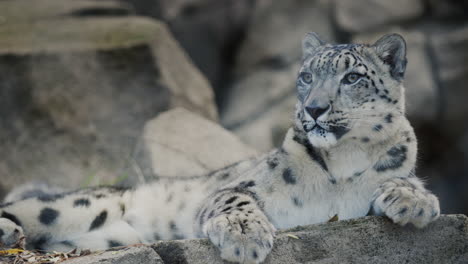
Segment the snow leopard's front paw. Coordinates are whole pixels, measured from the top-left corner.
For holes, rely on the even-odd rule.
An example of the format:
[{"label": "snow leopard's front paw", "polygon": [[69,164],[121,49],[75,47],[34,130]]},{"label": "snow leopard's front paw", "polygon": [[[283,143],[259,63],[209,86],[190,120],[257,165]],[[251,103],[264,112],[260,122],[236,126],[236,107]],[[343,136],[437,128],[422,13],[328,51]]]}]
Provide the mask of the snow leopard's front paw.
[{"label": "snow leopard's front paw", "polygon": [[253,210],[245,211],[233,210],[233,211],[221,214],[208,220],[204,225],[204,232],[209,238],[215,246],[219,248],[222,258],[228,261],[240,263],[261,263],[272,249],[275,232],[274,226],[269,222],[264,214],[259,210]]},{"label": "snow leopard's front paw", "polygon": [[25,240],[22,228],[10,220],[6,218],[0,218],[0,247],[13,248],[19,247],[20,248],[24,248],[25,246]]},{"label": "snow leopard's front paw", "polygon": [[393,220],[393,222],[403,226],[410,223],[420,228],[437,219],[440,214],[439,202],[437,197],[425,189],[415,188],[416,187],[411,185],[399,186],[395,186],[390,183],[389,184],[393,186],[385,186],[385,184],[376,192],[377,196],[374,202],[374,208]]}]

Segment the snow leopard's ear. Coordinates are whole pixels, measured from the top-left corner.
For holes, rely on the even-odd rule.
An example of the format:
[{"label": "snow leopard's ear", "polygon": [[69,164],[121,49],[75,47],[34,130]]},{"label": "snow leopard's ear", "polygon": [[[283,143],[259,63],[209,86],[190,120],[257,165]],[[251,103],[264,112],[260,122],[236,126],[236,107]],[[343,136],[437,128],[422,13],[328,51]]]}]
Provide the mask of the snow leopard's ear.
[{"label": "snow leopard's ear", "polygon": [[373,44],[373,46],[377,54],[382,60],[386,64],[390,66],[390,72],[393,78],[397,80],[402,80],[404,76],[405,71],[407,62],[406,55],[406,43],[402,36],[398,34],[389,34],[382,37]]},{"label": "snow leopard's ear", "polygon": [[302,42],[303,58],[303,59],[315,53],[316,48],[327,43],[322,40],[321,40],[319,36],[315,32],[311,32],[306,34]]}]

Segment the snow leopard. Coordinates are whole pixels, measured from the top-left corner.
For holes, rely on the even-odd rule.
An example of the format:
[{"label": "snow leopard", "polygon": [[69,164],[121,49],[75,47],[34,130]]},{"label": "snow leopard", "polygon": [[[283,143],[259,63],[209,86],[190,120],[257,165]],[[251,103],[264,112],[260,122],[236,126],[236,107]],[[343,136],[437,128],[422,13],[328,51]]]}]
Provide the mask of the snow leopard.
[{"label": "snow leopard", "polygon": [[416,176],[417,141],[413,129],[405,115],[405,101],[403,81],[407,62],[405,40],[398,34],[385,35],[373,44],[332,44],[324,41],[315,33],[307,33],[302,43],[302,65],[296,79],[297,97],[293,126],[288,130],[282,146],[259,157],[243,161],[205,175],[186,178],[162,177],[152,182],[129,189],[114,187],[92,187],[64,193],[44,193],[9,202],[0,206],[0,242],[8,246],[17,243],[24,235],[27,248],[51,251],[66,251],[76,248],[101,249],[137,243],[152,243],[159,240],[197,238],[207,237],[219,250],[220,256],[225,260],[238,263],[262,263],[273,248],[276,230],[298,226],[325,222],[336,215],[340,220],[361,217],[369,214],[385,216],[401,226],[409,224],[422,228],[438,218],[440,211],[438,198],[424,187],[423,181]]}]

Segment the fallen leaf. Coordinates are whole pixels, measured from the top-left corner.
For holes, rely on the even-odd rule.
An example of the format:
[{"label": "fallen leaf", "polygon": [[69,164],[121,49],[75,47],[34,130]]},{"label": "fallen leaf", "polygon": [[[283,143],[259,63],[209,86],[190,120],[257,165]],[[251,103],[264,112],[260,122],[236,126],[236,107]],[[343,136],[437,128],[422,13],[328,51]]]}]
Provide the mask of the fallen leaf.
[{"label": "fallen leaf", "polygon": [[339,220],[339,219],[337,214],[336,213],[333,217],[328,220],[328,222],[335,222]]}]

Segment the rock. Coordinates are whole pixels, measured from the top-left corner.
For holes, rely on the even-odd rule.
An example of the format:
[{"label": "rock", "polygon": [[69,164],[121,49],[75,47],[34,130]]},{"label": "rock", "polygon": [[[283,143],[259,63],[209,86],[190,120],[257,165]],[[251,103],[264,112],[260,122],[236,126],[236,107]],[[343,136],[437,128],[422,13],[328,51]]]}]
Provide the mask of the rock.
[{"label": "rock", "polygon": [[279,146],[282,141],[286,131],[292,124],[294,109],[296,101],[294,81],[296,77],[299,65],[294,65],[282,70],[261,70],[241,80],[234,85],[230,91],[230,99],[227,103],[222,114],[222,121],[223,125],[232,131],[246,143],[264,152],[269,150],[275,146]]},{"label": "rock", "polygon": [[3,27],[19,23],[31,23],[38,20],[57,19],[64,16],[73,17],[95,15],[127,15],[134,13],[133,7],[123,2],[114,0],[99,1],[87,0],[39,0],[37,4],[31,7],[31,2],[27,0],[6,0],[1,2],[2,13],[0,15],[0,24]]},{"label": "rock", "polygon": [[424,5],[422,0],[412,0],[414,1],[398,0],[391,1],[383,0],[359,0],[355,1],[347,0],[334,0],[334,15],[337,24],[342,30],[355,33],[378,29],[385,25],[395,22],[400,22],[418,18],[422,16],[424,12]]},{"label": "rock", "polygon": [[237,74],[243,75],[251,72],[263,67],[275,69],[284,67],[286,65],[297,64],[302,55],[301,46],[301,41],[307,32],[316,32],[325,40],[332,41],[335,39],[331,20],[329,18],[330,9],[326,1],[297,0],[287,1],[259,0],[256,7],[246,38],[240,49],[237,61],[236,70]]},{"label": "rock", "polygon": [[220,112],[222,124],[232,131],[247,143],[262,151],[266,151],[280,144],[287,129],[291,124],[295,102],[295,82],[301,56],[301,40],[307,32],[316,31],[328,41],[334,41],[333,27],[328,17],[329,7],[325,1],[307,1],[303,0],[287,1],[279,1],[263,0],[258,2],[246,39],[243,43],[237,60],[235,82],[225,93],[221,95],[224,99]]},{"label": "rock", "polygon": [[[392,223],[385,217],[369,217],[294,228],[290,230],[284,231],[277,235],[273,250],[264,263],[268,264],[279,263],[413,263],[465,263],[468,258],[468,218],[463,215],[444,215],[424,229],[419,229],[412,227],[401,227]],[[159,254],[164,263],[185,263],[189,264],[208,263],[223,263],[219,256],[218,250],[206,239],[197,239],[199,240],[163,241],[152,245],[153,249]]]},{"label": "rock", "polygon": [[145,176],[163,176],[180,177],[206,174],[212,171],[222,168],[240,161],[254,157],[257,154],[255,150],[243,144],[239,139],[219,125],[187,110],[180,108],[163,113],[146,124],[143,132],[140,155],[147,158],[138,158],[139,161],[146,161],[150,165],[143,165],[142,168],[152,168],[152,170],[144,173]]},{"label": "rock", "polygon": [[412,30],[405,30],[395,27],[377,33],[367,34],[361,34],[354,37],[353,42],[358,43],[365,43],[372,44],[385,34],[393,33],[397,33],[403,36],[407,43],[407,58],[408,62],[405,77],[404,83],[406,95],[406,112],[412,123],[415,125],[426,122],[435,122],[440,114],[440,103],[439,90],[433,69],[430,52],[427,48],[428,38],[426,34],[416,29]]},{"label": "rock", "polygon": [[468,11],[468,1],[464,0],[429,0],[428,5],[433,16],[439,18],[443,18],[454,19],[454,18],[466,20],[466,15],[465,15]]},{"label": "rock", "polygon": [[198,67],[211,82],[215,89],[220,89],[226,85],[226,80],[233,57],[237,49],[239,40],[241,39],[247,25],[251,12],[254,1],[248,0],[134,0],[128,0],[126,1],[134,5],[138,14],[148,15],[166,22],[177,40],[190,56]]},{"label": "rock", "polygon": [[[76,188],[83,185],[116,183],[125,178],[133,177],[136,173],[132,166],[134,149],[146,121],[164,111],[176,106],[182,106],[215,121],[217,115],[211,88],[207,81],[193,65],[171,36],[164,25],[156,21],[136,16],[106,17],[72,17],[63,15],[30,21],[10,19],[0,27],[0,146],[2,150],[0,162],[1,188],[8,190],[13,186],[32,179],[48,181],[54,185]],[[23,1],[14,2],[24,9],[32,8]],[[4,10],[2,5],[12,3],[8,1],[0,1],[0,10]]]},{"label": "rock", "polygon": [[131,264],[135,263],[156,264],[164,264],[164,263],[159,256],[151,247],[143,245],[135,246],[126,247],[122,249],[115,248],[110,250],[81,257],[73,258],[60,263],[67,264]]},{"label": "rock", "polygon": [[441,86],[441,91],[443,118],[446,127],[452,127],[445,132],[455,138],[461,137],[468,127],[467,119],[468,121],[468,104],[465,102],[468,97],[468,90],[465,88],[468,81],[468,66],[466,62],[468,58],[468,23],[457,25],[458,26],[447,25],[432,31],[430,35],[429,44],[434,62],[436,66],[438,80]]}]

